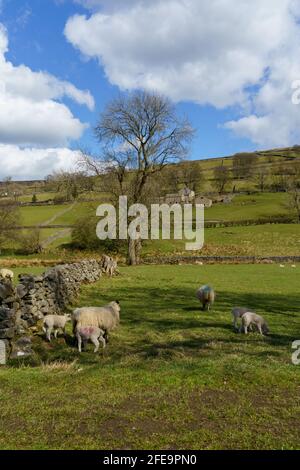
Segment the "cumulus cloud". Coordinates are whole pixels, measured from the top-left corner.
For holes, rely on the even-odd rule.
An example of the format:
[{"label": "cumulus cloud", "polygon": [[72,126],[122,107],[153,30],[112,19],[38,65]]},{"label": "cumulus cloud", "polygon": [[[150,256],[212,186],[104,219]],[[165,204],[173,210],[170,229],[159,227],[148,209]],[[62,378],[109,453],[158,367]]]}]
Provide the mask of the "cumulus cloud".
[{"label": "cumulus cloud", "polygon": [[[132,6],[138,2],[135,0],[74,0],[75,2],[76,3],[81,5],[88,9],[95,10],[99,9],[104,8],[111,10],[119,9],[121,8],[125,8],[129,6]],[[140,4],[146,1],[144,0],[140,0]],[[152,2],[156,2],[161,0],[151,0]]]},{"label": "cumulus cloud", "polygon": [[75,165],[78,158],[78,152],[65,148],[50,148],[46,149],[28,148],[21,149],[21,148],[15,145],[10,145],[0,144],[0,159],[1,163],[0,170],[0,180],[7,176],[12,176],[16,180],[26,180],[43,179],[46,175],[50,174],[54,171],[65,170],[74,170]]},{"label": "cumulus cloud", "polygon": [[76,15],[68,19],[65,29],[66,38],[87,57],[96,58],[103,67],[110,82],[123,90],[142,88],[154,90],[165,94],[175,101],[192,101],[201,105],[210,104],[217,108],[239,106],[241,118],[227,123],[226,127],[238,134],[248,138],[261,145],[280,145],[291,144],[299,137],[300,119],[300,107],[291,107],[291,82],[300,78],[299,57],[300,53],[299,2],[294,0],[255,0],[251,2],[231,0],[167,0],[159,1],[129,0],[125,1],[79,0],[81,4],[94,9],[90,15]]},{"label": "cumulus cloud", "polygon": [[6,60],[5,54],[8,50],[8,37],[5,29],[0,23],[0,142],[24,145],[49,145],[54,146],[65,145],[69,140],[78,139],[86,128],[86,124],[81,123],[72,113],[68,107],[60,101],[65,96],[82,105],[86,105],[90,110],[94,110],[94,100],[89,92],[80,90],[70,83],[60,80],[46,72],[35,72],[24,65],[16,66]]}]

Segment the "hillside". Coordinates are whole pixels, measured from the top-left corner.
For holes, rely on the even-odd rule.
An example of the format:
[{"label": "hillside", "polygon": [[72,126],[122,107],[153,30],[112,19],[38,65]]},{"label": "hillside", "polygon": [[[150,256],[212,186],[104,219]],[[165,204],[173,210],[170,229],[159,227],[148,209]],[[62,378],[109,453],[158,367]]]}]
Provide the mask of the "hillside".
[{"label": "hillside", "polygon": [[[206,244],[202,254],[213,255],[242,254],[271,255],[282,254],[297,255],[300,251],[300,226],[291,224],[254,226],[259,222],[264,223],[273,218],[278,218],[277,222],[284,221],[279,218],[293,218],[289,195],[278,188],[274,188],[274,182],[283,178],[294,168],[300,166],[300,147],[277,149],[244,154],[247,159],[252,159],[251,174],[243,177],[237,177],[233,172],[235,156],[184,162],[184,168],[192,168],[185,173],[193,175],[196,164],[201,170],[199,180],[194,179],[193,184],[197,193],[210,196],[216,193],[214,169],[223,165],[230,169],[226,192],[235,192],[235,196],[230,204],[215,204],[205,211],[205,219],[208,224],[219,224],[231,222],[236,226],[227,230],[219,227],[206,229]],[[7,189],[19,191],[17,199],[20,205],[21,225],[25,228],[25,233],[30,233],[35,225],[40,227],[40,239],[44,249],[48,252],[58,251],[71,241],[72,226],[88,212],[90,212],[107,199],[107,193],[101,192],[101,179],[93,190],[80,194],[76,201],[70,201],[63,204],[56,203],[58,193],[42,181],[19,182],[2,182],[0,192],[3,202],[7,199],[3,194]],[[146,254],[177,253],[184,251],[184,241],[160,240],[145,243],[143,252]],[[12,253],[21,246],[15,241],[7,243],[6,248]],[[259,187],[259,176],[262,172],[264,176],[264,192]],[[168,184],[163,176],[161,189],[166,193]],[[41,206],[32,204],[33,194]],[[241,227],[245,221],[251,221],[250,227]],[[4,249],[1,256],[6,256],[9,252]],[[179,169],[179,165],[172,165],[172,169]],[[179,180],[177,184],[182,187],[184,183]]]}]

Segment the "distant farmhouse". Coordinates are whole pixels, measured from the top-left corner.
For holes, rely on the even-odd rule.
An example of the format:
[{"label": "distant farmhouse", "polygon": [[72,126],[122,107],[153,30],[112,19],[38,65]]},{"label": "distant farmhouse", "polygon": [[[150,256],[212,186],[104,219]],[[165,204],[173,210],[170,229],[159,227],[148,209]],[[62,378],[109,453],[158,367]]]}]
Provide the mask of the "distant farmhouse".
[{"label": "distant farmhouse", "polygon": [[196,195],[194,191],[186,187],[182,189],[177,193],[173,194],[168,194],[164,197],[159,198],[159,203],[164,203],[169,205],[178,204],[185,204],[192,203],[201,204],[208,208],[212,207],[213,203],[213,200],[201,195]]}]

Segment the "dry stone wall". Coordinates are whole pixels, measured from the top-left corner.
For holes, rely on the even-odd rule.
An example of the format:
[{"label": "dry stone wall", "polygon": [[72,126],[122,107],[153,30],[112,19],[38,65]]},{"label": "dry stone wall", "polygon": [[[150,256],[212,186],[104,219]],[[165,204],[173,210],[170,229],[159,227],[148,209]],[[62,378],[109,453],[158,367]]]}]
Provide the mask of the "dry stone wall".
[{"label": "dry stone wall", "polygon": [[102,262],[95,260],[87,260],[72,264],[60,265],[50,269],[40,276],[35,276],[28,274],[19,275],[19,283],[15,288],[10,278],[0,279],[0,340],[4,342],[7,351],[14,350],[14,344],[20,341],[20,336],[27,334],[29,328],[34,326],[41,319],[48,314],[59,314],[64,313],[66,307],[74,301],[78,295],[81,285],[85,283],[93,283],[100,279],[102,272]]}]

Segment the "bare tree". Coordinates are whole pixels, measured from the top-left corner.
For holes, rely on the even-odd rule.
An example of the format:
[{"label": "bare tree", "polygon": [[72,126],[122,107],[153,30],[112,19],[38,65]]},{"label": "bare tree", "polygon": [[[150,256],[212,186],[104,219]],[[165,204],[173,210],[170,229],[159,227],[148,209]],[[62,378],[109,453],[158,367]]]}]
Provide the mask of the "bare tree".
[{"label": "bare tree", "polygon": [[215,184],[217,189],[220,194],[224,192],[230,180],[230,172],[227,166],[222,165],[217,167],[214,170],[214,176]]},{"label": "bare tree", "polygon": [[293,169],[293,173],[289,176],[288,182],[287,189],[290,199],[290,204],[292,208],[296,213],[297,215],[298,221],[300,224],[300,162],[298,162],[294,165]]},{"label": "bare tree", "polygon": [[267,183],[269,176],[269,169],[265,167],[261,166],[262,167],[258,168],[256,172],[253,176],[254,181],[261,192],[264,192],[266,188]]},{"label": "bare tree", "polygon": [[[109,166],[111,175],[118,179],[120,195],[126,193],[131,203],[142,202],[149,178],[162,171],[165,166],[172,162],[180,161],[187,155],[188,145],[193,135],[193,130],[187,120],[180,120],[176,115],[175,109],[168,99],[162,96],[144,91],[138,91],[131,94],[117,98],[110,103],[101,116],[95,130],[95,134],[98,141],[102,146],[102,155],[97,161],[97,165],[94,169],[97,175],[97,169],[103,168],[103,164]],[[129,264],[138,264],[141,243],[130,239],[128,243],[128,258]],[[91,170],[95,160],[89,166]]]},{"label": "bare tree", "polygon": [[182,183],[183,183],[191,189],[195,191],[197,190],[197,186],[199,186],[203,183],[204,179],[203,171],[202,170],[198,162],[185,162],[180,165],[179,164],[180,178]]},{"label": "bare tree", "polygon": [[50,183],[55,190],[63,195],[65,200],[76,200],[82,193],[90,191],[93,189],[93,183],[92,178],[87,175],[81,171],[76,172],[64,171],[54,172],[48,179],[51,183]]},{"label": "bare tree", "polygon": [[294,186],[293,186],[289,188],[288,193],[289,191],[291,205],[295,212],[296,212],[298,220],[298,223],[300,223],[300,187]]},{"label": "bare tree", "polygon": [[6,201],[0,203],[0,247],[2,247],[7,240],[17,239],[17,233],[16,228],[21,225],[20,220],[20,215],[18,206],[12,201],[8,202]]},{"label": "bare tree", "polygon": [[233,160],[233,166],[232,170],[233,172],[233,176],[236,178],[247,178],[251,176],[253,172],[253,168],[257,161],[257,155],[253,153],[238,153],[234,155]]}]

